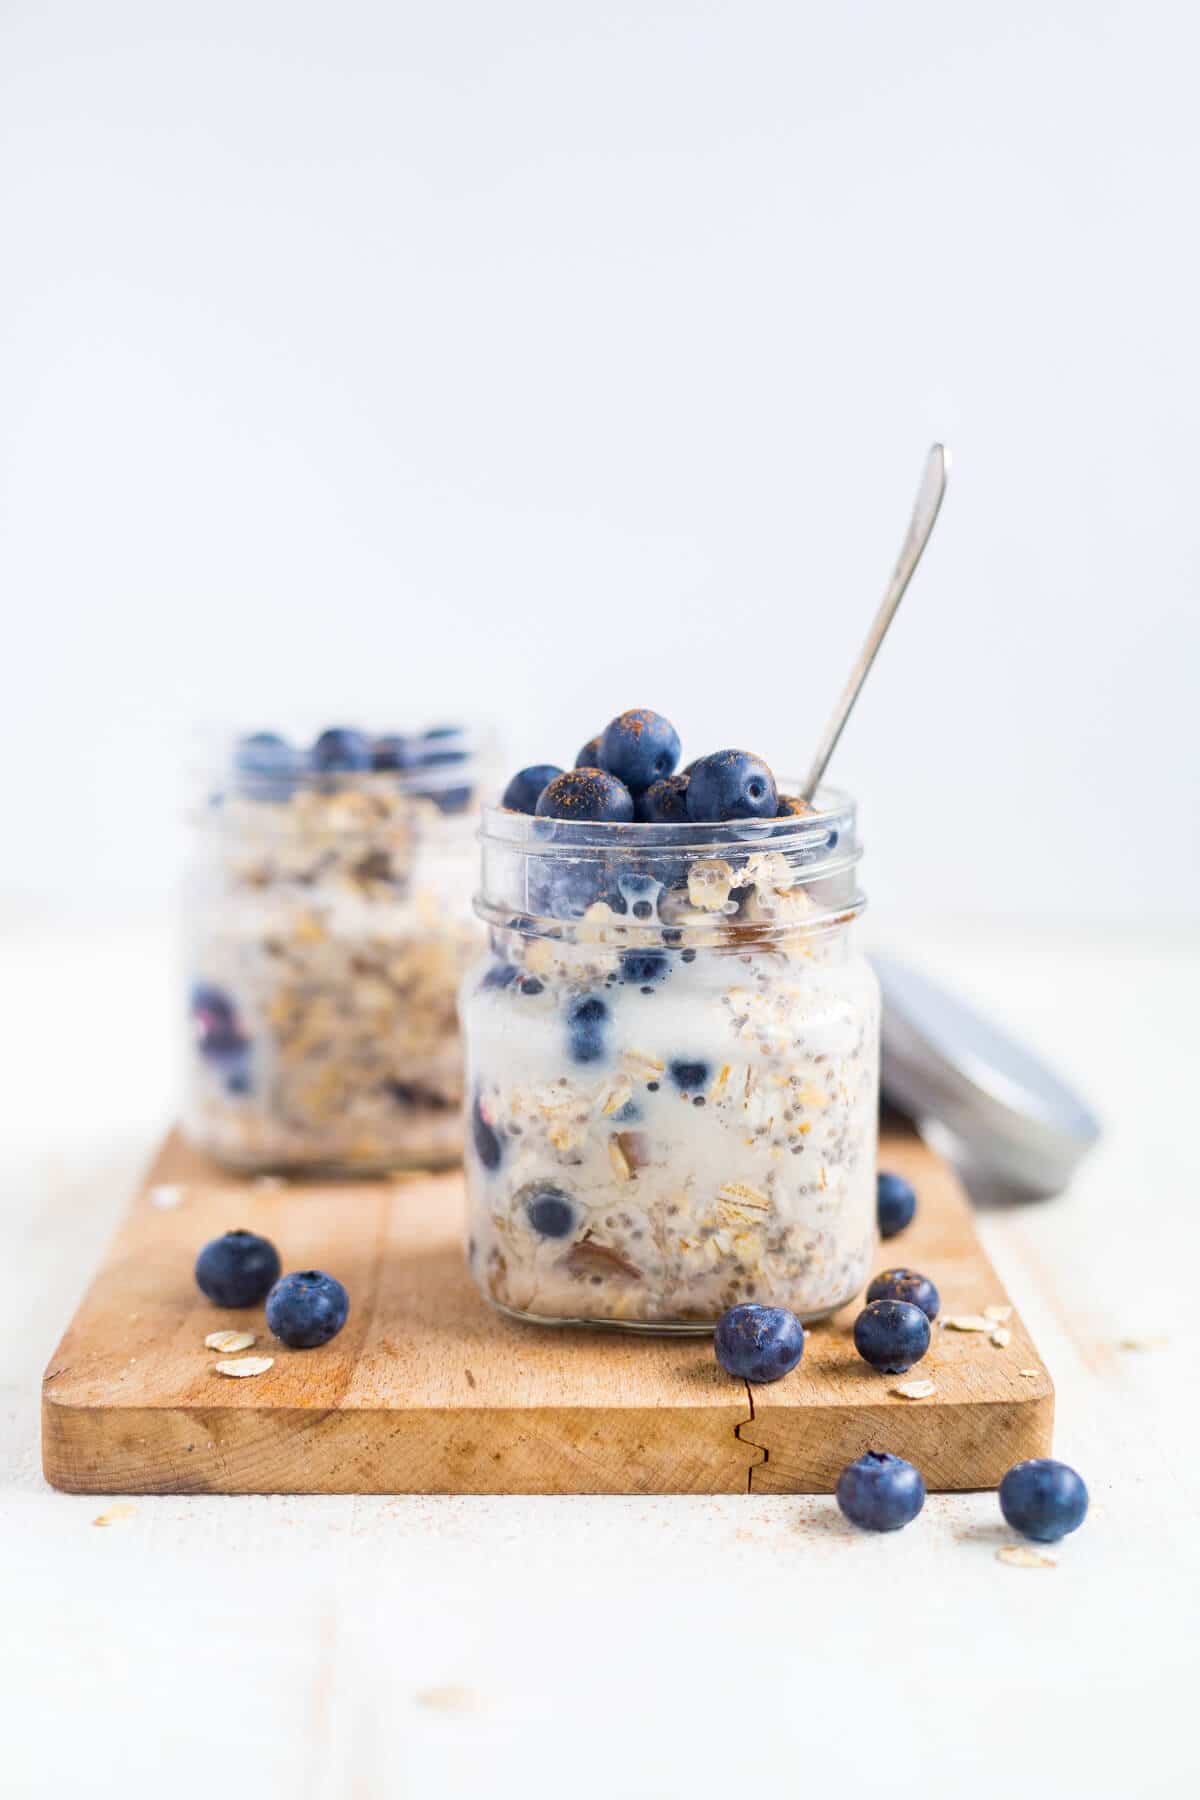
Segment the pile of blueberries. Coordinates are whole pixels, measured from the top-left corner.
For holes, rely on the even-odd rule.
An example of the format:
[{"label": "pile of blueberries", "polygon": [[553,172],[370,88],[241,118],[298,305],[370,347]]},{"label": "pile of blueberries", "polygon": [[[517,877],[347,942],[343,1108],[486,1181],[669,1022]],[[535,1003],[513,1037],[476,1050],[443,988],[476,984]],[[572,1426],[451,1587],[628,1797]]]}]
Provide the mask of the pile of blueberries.
[{"label": "pile of blueberries", "polygon": [[671,824],[789,817],[806,810],[803,802],[779,794],[775,777],[765,761],[750,752],[728,749],[697,759],[676,774],[681,748],[679,735],[668,719],[646,708],[623,712],[583,746],[573,768],[565,771],[554,765],[535,765],[522,769],[509,781],[502,798],[503,807],[527,814],[573,822]]},{"label": "pile of blueberries", "polygon": [[345,1288],[337,1279],[321,1271],[311,1270],[283,1275],[279,1254],[269,1240],[246,1230],[232,1230],[204,1245],[195,1264],[195,1279],[203,1294],[216,1305],[229,1308],[247,1308],[265,1301],[267,1328],[289,1349],[311,1349],[327,1343],[344,1327],[350,1303]]},{"label": "pile of blueberries", "polygon": [[[930,1343],[930,1324],[936,1317],[941,1303],[935,1284],[917,1271],[901,1268],[884,1271],[867,1288],[867,1304],[854,1324],[854,1343],[861,1358],[884,1373],[904,1373],[924,1356]],[[801,1321],[787,1309],[747,1303],[730,1308],[717,1324],[714,1339],[715,1358],[730,1375],[749,1382],[766,1383],[781,1379],[802,1361],[805,1337]],[[1078,1528],[1087,1516],[1088,1494],[1082,1478],[1065,1464],[1045,1458],[1019,1462],[1006,1473],[999,1488],[1000,1507],[1007,1523],[1025,1537],[1052,1543]],[[916,1466],[888,1452],[869,1451],[843,1470],[836,1487],[836,1500],[845,1517],[860,1528],[877,1531],[896,1530],[910,1523],[924,1507],[926,1489]],[[880,1172],[877,1183],[878,1228],[885,1239],[899,1234],[916,1214],[916,1194],[902,1176]]]},{"label": "pile of blueberries", "polygon": [[[461,727],[443,724],[417,734],[392,733],[373,737],[355,728],[333,727],[324,730],[309,747],[298,747],[274,732],[257,732],[238,739],[232,760],[237,790],[254,798],[282,804],[302,780],[365,773],[405,773],[447,768],[467,761],[470,755]],[[431,779],[426,795],[444,812],[461,812],[469,805],[473,793],[470,786],[452,785],[444,775]]]}]

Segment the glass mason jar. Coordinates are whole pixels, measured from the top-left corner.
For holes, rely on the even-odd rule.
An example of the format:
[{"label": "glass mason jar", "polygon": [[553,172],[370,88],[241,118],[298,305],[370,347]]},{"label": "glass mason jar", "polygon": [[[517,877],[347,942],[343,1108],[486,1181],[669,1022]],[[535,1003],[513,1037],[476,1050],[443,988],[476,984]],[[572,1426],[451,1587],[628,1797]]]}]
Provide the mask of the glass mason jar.
[{"label": "glass mason jar", "polygon": [[847,796],[823,789],[817,808],[783,820],[671,825],[576,824],[485,808],[479,912],[490,927],[490,952],[465,976],[461,1006],[467,1055],[469,1260],[477,1285],[497,1307],[527,1320],[675,1331],[708,1331],[726,1308],[743,1300],[785,1305],[807,1321],[832,1313],[862,1288],[875,1249],[879,1015],[878,983],[854,940],[860,910],[855,806]]},{"label": "glass mason jar", "polygon": [[476,862],[477,784],[491,756],[458,731],[437,733],[421,767],[327,773],[235,775],[199,808],[185,910],[188,1034],[183,1127],[191,1142],[238,1170],[361,1173],[452,1164],[462,1156],[462,1057],[456,1007],[457,987],[483,936],[470,908]]}]

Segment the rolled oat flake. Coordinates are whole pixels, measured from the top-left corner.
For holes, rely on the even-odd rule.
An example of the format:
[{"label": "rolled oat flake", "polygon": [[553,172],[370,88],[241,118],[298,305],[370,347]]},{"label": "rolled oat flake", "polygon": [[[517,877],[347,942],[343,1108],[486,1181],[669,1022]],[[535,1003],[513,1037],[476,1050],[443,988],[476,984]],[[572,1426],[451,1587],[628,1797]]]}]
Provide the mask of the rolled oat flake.
[{"label": "rolled oat flake", "polygon": [[916,969],[893,957],[876,954],[871,958],[882,989],[882,1088],[885,1099],[913,1119],[928,1142],[955,1163],[976,1195],[1004,1193],[1030,1197],[1051,1195],[1064,1189],[1082,1158],[1100,1137],[1100,1122],[1079,1096],[1027,1046],[1016,1041],[962,1000]]}]

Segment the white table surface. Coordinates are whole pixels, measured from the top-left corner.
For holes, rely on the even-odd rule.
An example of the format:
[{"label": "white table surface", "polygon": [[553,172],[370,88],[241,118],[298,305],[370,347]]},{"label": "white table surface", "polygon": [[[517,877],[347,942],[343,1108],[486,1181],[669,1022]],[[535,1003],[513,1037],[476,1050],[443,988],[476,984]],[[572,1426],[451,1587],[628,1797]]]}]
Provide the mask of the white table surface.
[{"label": "white table surface", "polygon": [[[853,1533],[828,1498],[137,1498],[124,1522],[96,1529],[105,1501],[57,1494],[42,1483],[38,1438],[38,1379],[171,1109],[171,959],[168,935],[154,930],[91,937],[27,929],[8,932],[0,956],[0,1070],[6,1102],[0,1163],[7,1229],[1,1468],[4,1794],[316,1800],[318,1796],[662,1796],[779,1791],[793,1797],[851,1780],[890,1795],[1136,1797],[1197,1791],[1198,1416],[1197,1215],[1200,1210],[1200,942],[944,929],[879,937],[970,992],[1072,1074],[1108,1122],[1107,1139],[1062,1199],[980,1214],[986,1244],[1037,1339],[1058,1386],[1057,1452],[1086,1476],[1092,1515],[1044,1571],[997,1562],[1005,1531],[994,1495],[932,1496],[919,1520],[896,1537]],[[1166,1340],[1142,1351],[1121,1348],[1124,1337]]]}]

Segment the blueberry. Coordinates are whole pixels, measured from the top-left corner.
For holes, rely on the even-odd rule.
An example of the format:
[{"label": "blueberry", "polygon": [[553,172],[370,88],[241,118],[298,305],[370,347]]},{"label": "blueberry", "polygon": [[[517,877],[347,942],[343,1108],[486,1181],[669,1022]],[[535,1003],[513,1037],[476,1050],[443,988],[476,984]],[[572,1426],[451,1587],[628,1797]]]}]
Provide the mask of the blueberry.
[{"label": "blueberry", "polygon": [[633,801],[630,792],[614,775],[587,767],[564,772],[553,779],[540,794],[534,810],[537,816],[577,822],[631,822],[633,818]]},{"label": "blueberry", "polygon": [[313,769],[319,773],[337,773],[369,770],[372,765],[372,748],[369,739],[361,732],[349,728],[335,727],[322,732],[312,747],[311,760]]},{"label": "blueberry", "polygon": [[916,1194],[910,1183],[896,1173],[880,1172],[877,1178],[877,1204],[879,1234],[886,1239],[896,1235],[911,1223],[916,1210]]},{"label": "blueberry", "polygon": [[348,1317],[349,1303],[346,1288],[335,1278],[316,1269],[282,1276],[270,1291],[266,1303],[266,1322],[272,1333],[290,1349],[309,1349],[325,1344],[340,1332]]},{"label": "blueberry", "polygon": [[525,1198],[524,1205],[527,1218],[532,1228],[543,1237],[559,1239],[565,1238],[573,1231],[577,1214],[574,1202],[560,1189],[551,1185],[544,1185],[531,1190]]},{"label": "blueberry", "polygon": [[624,951],[621,956],[621,972],[624,981],[636,986],[650,986],[666,978],[669,973],[669,959],[664,951],[655,949],[637,949]]},{"label": "blueberry", "polygon": [[235,748],[234,764],[239,786],[257,799],[280,802],[288,799],[303,771],[303,759],[300,753],[276,733],[260,732],[240,738]]},{"label": "blueberry", "polygon": [[687,796],[690,779],[686,774],[675,774],[656,781],[636,799],[636,817],[640,823],[682,823],[688,821]]},{"label": "blueberry", "polygon": [[725,1312],[715,1328],[714,1346],[717,1362],[731,1375],[757,1384],[777,1381],[798,1365],[804,1351],[804,1332],[800,1320],[787,1309],[748,1303],[737,1305]]},{"label": "blueberry", "polygon": [[487,970],[480,984],[480,990],[502,989],[508,986],[514,981],[517,972],[514,965],[498,961]]},{"label": "blueberry", "polygon": [[688,819],[698,822],[753,818],[773,818],[776,813],[778,798],[774,776],[767,765],[751,753],[737,750],[725,750],[701,759],[692,769],[687,790]]},{"label": "blueberry", "polygon": [[202,1292],[217,1305],[236,1308],[248,1307],[260,1303],[279,1277],[281,1265],[278,1253],[269,1241],[251,1232],[240,1229],[230,1231],[206,1244],[199,1254],[195,1266],[195,1279]]},{"label": "blueberry", "polygon": [[472,801],[474,790],[468,785],[450,787],[434,791],[427,795],[443,814],[456,814],[465,811]]},{"label": "blueberry", "polygon": [[418,765],[420,758],[409,738],[400,734],[389,734],[374,739],[371,749],[371,766],[377,772],[399,772],[406,771]]},{"label": "blueberry", "polygon": [[681,1091],[686,1092],[704,1087],[709,1079],[710,1067],[706,1061],[675,1059],[668,1066],[668,1072],[671,1079]]},{"label": "blueberry", "polygon": [[588,1063],[600,1060],[604,1057],[604,1031],[609,1016],[607,1003],[596,995],[587,994],[573,997],[566,1009],[568,1029],[568,1049],[572,1060],[578,1063]]},{"label": "blueberry", "polygon": [[811,804],[800,796],[781,794],[778,797],[778,802],[775,816],[780,819],[802,817],[811,814],[813,810]]},{"label": "blueberry", "polygon": [[585,742],[575,761],[575,767],[593,769],[602,767],[600,757],[602,733]]},{"label": "blueberry", "polygon": [[524,997],[535,997],[544,991],[542,982],[534,976],[523,975],[517,983],[517,989]]},{"label": "blueberry", "polygon": [[1051,1459],[1040,1458],[1020,1462],[1008,1470],[1000,1483],[999,1500],[1005,1521],[1024,1536],[1042,1542],[1054,1542],[1077,1529],[1084,1521],[1088,1508],[1088,1492],[1082,1478],[1069,1466]]},{"label": "blueberry", "polygon": [[871,1301],[858,1316],[854,1325],[854,1342],[860,1356],[873,1367],[887,1373],[903,1373],[926,1355],[930,1341],[930,1322],[919,1306],[905,1301],[881,1299]]},{"label": "blueberry", "polygon": [[850,1522],[863,1529],[877,1531],[897,1530],[911,1522],[921,1512],[925,1499],[925,1486],[920,1472],[910,1463],[889,1453],[870,1451],[845,1468],[838,1479],[836,1497],[839,1508]]},{"label": "blueberry", "polygon": [[938,1290],[931,1280],[915,1271],[903,1267],[882,1272],[872,1281],[867,1290],[866,1301],[887,1300],[902,1301],[917,1306],[931,1322],[936,1319],[940,1304]]},{"label": "blueberry", "polygon": [[532,814],[543,789],[563,772],[557,765],[532,765],[521,770],[510,780],[502,796],[502,806],[519,812]]},{"label": "blueberry", "polygon": [[208,1060],[219,1063],[238,1057],[247,1049],[247,1040],[240,1027],[233,1001],[220,989],[210,984],[197,984],[192,990],[190,1006],[196,1045],[200,1054]]},{"label": "blueberry", "polygon": [[607,873],[602,863],[591,860],[571,860],[532,857],[529,862],[529,904],[539,916],[566,920],[579,919],[593,903],[607,894]]},{"label": "blueberry", "polygon": [[468,760],[469,752],[462,743],[463,733],[461,727],[450,725],[433,727],[423,733],[419,758],[421,765],[426,767],[450,765]]},{"label": "blueberry", "polygon": [[472,1105],[471,1122],[473,1143],[480,1161],[487,1170],[494,1171],[498,1168],[502,1157],[502,1143],[497,1133],[484,1117],[479,1096],[477,1094]]},{"label": "blueberry", "polygon": [[602,735],[600,745],[600,766],[622,780],[631,793],[639,794],[674,771],[680,752],[680,741],[673,725],[661,715],[646,709],[634,709],[625,712],[609,723]]}]

